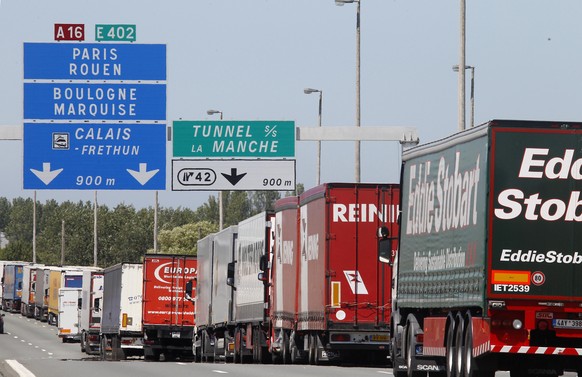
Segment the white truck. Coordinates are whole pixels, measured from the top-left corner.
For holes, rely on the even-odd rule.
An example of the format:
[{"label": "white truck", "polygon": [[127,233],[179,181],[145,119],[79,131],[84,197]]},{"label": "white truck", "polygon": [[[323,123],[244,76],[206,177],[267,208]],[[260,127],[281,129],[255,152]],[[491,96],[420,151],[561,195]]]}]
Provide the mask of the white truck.
[{"label": "white truck", "polygon": [[90,354],[99,354],[100,344],[100,336],[101,320],[104,283],[104,276],[103,271],[91,271],[87,270],[83,272],[81,301],[79,303],[79,325],[81,334],[80,341],[81,351]]},{"label": "white truck", "polygon": [[80,339],[79,317],[78,304],[79,299],[81,296],[81,288],[60,288],[58,292],[58,321],[57,325],[58,331],[57,335],[61,338],[63,343],[70,341],[76,341]]},{"label": "white truck", "polygon": [[26,317],[33,317],[35,310],[35,302],[36,292],[35,292],[37,276],[37,271],[41,271],[42,275],[42,269],[44,265],[40,264],[29,264],[23,266],[23,280],[22,291],[21,310],[21,314]]},{"label": "white truck", "polygon": [[143,356],[142,300],[143,284],[143,263],[121,263],[104,269],[104,282],[103,305],[100,335],[100,355],[102,360],[122,360],[129,356]]}]

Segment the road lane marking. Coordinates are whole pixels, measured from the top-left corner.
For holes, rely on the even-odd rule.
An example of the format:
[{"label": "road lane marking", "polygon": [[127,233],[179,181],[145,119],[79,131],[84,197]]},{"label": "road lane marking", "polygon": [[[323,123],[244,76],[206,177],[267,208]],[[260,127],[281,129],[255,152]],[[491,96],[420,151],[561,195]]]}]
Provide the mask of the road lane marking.
[{"label": "road lane marking", "polygon": [[212,372],[222,374],[228,374],[228,372],[226,371],[216,370],[212,370]]},{"label": "road lane marking", "polygon": [[15,360],[6,360],[6,363],[21,377],[36,377],[34,374],[17,361]]}]

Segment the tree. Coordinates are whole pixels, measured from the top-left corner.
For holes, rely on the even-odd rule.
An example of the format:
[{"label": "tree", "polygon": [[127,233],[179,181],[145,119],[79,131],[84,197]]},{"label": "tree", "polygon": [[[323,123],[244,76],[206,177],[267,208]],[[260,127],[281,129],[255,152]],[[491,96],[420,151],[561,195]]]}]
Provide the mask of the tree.
[{"label": "tree", "polygon": [[2,197],[1,199],[0,197],[0,231],[5,231],[5,230],[9,223],[12,206],[10,202],[7,198]]},{"label": "tree", "polygon": [[224,227],[235,225],[239,222],[251,216],[251,205],[246,192],[244,191],[223,191],[224,221]]},{"label": "tree", "polygon": [[252,213],[255,214],[265,211],[273,211],[275,202],[282,197],[279,191],[254,191],[249,194],[250,198],[250,203],[252,207]]},{"label": "tree", "polygon": [[296,185],[296,189],[293,191],[287,191],[285,194],[286,197],[293,196],[298,196],[302,194],[305,190],[304,184],[300,183],[297,183]]},{"label": "tree", "polygon": [[160,252],[166,254],[197,255],[197,242],[209,234],[217,232],[218,228],[216,224],[208,221],[202,221],[194,223],[186,224],[182,226],[176,227],[171,230],[162,230],[158,236],[158,240],[160,247]]}]

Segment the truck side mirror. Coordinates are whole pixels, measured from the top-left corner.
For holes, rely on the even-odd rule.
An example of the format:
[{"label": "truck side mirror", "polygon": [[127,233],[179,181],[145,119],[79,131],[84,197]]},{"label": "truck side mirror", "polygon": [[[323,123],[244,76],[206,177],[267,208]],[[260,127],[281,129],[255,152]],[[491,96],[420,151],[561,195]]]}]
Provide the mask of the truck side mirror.
[{"label": "truck side mirror", "polygon": [[236,290],[235,283],[235,262],[229,262],[227,266],[227,285],[231,287],[235,290]]},{"label": "truck side mirror", "polygon": [[383,263],[386,263],[392,265],[392,256],[391,245],[392,243],[390,239],[383,239],[379,241],[379,261]]},{"label": "truck side mirror", "polygon": [[82,308],[82,298],[80,298],[82,297],[78,298],[78,309],[81,310]]},{"label": "truck side mirror", "polygon": [[258,280],[263,282],[267,282],[268,281],[268,277],[266,273],[264,272],[260,272],[258,275]]},{"label": "truck side mirror", "polygon": [[385,226],[383,226],[378,229],[377,235],[379,239],[378,244],[378,257],[380,262],[385,263],[392,265],[392,253],[391,251],[392,241],[389,237],[389,229]]},{"label": "truck side mirror", "polygon": [[264,272],[264,271],[268,270],[269,266],[268,256],[266,255],[262,255],[260,258],[259,265],[259,269]]}]

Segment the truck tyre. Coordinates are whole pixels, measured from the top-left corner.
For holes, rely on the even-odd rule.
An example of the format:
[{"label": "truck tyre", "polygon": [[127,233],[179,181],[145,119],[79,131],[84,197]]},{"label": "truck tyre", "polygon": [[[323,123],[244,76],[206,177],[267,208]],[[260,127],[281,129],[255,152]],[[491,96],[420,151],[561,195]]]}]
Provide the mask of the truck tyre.
[{"label": "truck tyre", "polygon": [[241,357],[240,359],[242,343],[240,328],[239,330],[238,326],[235,330],[234,341],[234,353],[233,362],[236,364],[241,363]]},{"label": "truck tyre", "polygon": [[409,322],[406,328],[407,341],[406,342],[406,359],[407,373],[408,377],[419,377],[425,375],[426,373],[421,372],[414,370],[415,358],[416,340],[416,333],[420,326],[415,322]]},{"label": "truck tyre", "polygon": [[287,331],[283,330],[283,337],[282,352],[281,350],[282,356],[282,363],[285,364],[289,364],[291,360],[289,349],[289,337]]},{"label": "truck tyre", "polygon": [[455,336],[456,351],[455,354],[455,373],[457,377],[464,377],[464,367],[465,369],[464,360],[465,355],[464,350],[464,342],[465,322],[461,315],[458,315]]},{"label": "truck tyre", "polygon": [[308,337],[308,344],[309,348],[308,353],[308,361],[310,365],[315,365],[315,356],[316,350],[314,342],[314,338],[312,334],[309,334]]},{"label": "truck tyre", "polygon": [[455,322],[449,315],[449,326],[447,331],[446,342],[446,377],[456,377],[456,366],[455,362],[456,360],[455,356],[456,352],[455,341],[455,331],[456,327]]},{"label": "truck tyre", "polygon": [[104,361],[108,360],[108,344],[107,337],[104,335],[102,335],[100,341],[100,358],[103,362]]},{"label": "truck tyre", "polygon": [[290,334],[288,345],[289,343],[290,360],[291,364],[299,364],[300,362],[299,349],[296,342],[296,338],[297,336],[294,331]]},{"label": "truck tyre", "polygon": [[86,350],[85,341],[85,333],[84,330],[81,334],[80,339],[80,345],[81,351],[83,354]]},{"label": "truck tyre", "polygon": [[316,332],[314,335],[313,333],[313,353],[314,353],[313,357],[314,365],[321,365],[321,360],[320,360],[318,351],[319,347],[319,336]]}]

